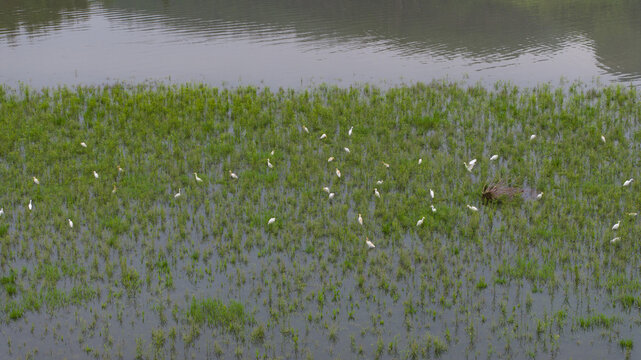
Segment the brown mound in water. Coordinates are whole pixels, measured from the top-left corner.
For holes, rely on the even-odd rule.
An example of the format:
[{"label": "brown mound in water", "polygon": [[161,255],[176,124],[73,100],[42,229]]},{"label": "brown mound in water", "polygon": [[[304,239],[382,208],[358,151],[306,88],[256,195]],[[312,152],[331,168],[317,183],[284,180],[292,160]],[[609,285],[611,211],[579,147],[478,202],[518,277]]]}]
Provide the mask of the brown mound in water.
[{"label": "brown mound in water", "polygon": [[482,196],[484,203],[495,202],[500,202],[504,200],[508,200],[513,199],[522,195],[525,189],[514,187],[509,186],[504,182],[500,181],[498,182],[492,183],[484,186]]}]

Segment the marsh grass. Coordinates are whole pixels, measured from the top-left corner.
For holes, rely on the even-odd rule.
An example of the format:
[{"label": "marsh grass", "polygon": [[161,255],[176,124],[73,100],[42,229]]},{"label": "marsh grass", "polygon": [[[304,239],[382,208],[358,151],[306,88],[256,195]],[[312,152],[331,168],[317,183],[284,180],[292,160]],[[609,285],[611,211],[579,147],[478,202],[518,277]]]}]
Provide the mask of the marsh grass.
[{"label": "marsh grass", "polygon": [[[345,89],[322,86],[303,91],[250,88],[222,89],[199,85],[79,87],[35,90],[0,87],[0,204],[6,213],[0,218],[0,321],[8,339],[27,338],[19,344],[0,344],[0,352],[23,358],[36,351],[56,358],[57,342],[99,358],[111,358],[114,349],[137,358],[204,356],[274,358],[296,354],[308,357],[463,357],[473,353],[506,358],[600,356],[638,355],[632,343],[640,340],[638,328],[641,250],[638,218],[626,214],[639,211],[641,196],[635,187],[621,187],[626,178],[641,179],[638,169],[641,102],[635,89],[616,86],[596,88],[574,83],[564,89],[545,86],[525,90],[501,83],[492,88],[438,82],[383,90],[368,85]],[[544,198],[484,205],[480,196],[485,179],[512,179],[510,187],[543,191]],[[591,346],[576,347],[573,340],[604,332]],[[470,174],[461,163],[474,158],[479,160]],[[337,195],[330,201],[323,189],[325,185]],[[610,227],[620,219],[622,227],[614,233]],[[377,245],[368,251],[365,236]],[[365,221],[362,226],[355,220],[360,212]],[[54,328],[48,318],[63,324]],[[31,198],[35,210],[26,209]],[[195,182],[194,171],[204,182]]]}]

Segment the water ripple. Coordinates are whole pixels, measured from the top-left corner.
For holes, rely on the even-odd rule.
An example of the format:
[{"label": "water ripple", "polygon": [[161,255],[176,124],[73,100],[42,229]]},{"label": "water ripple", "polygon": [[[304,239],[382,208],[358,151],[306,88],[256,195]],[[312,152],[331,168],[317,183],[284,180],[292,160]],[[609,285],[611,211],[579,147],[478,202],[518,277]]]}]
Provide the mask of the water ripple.
[{"label": "water ripple", "polygon": [[[29,6],[30,2],[0,4],[0,50],[12,67],[11,74],[0,74],[4,78],[12,79],[37,76],[38,71],[26,68],[25,56],[34,56],[33,50],[25,50],[26,45],[40,44],[44,52],[57,53],[53,46],[64,46],[68,57],[97,60],[96,43],[89,40],[89,35],[101,42],[104,51],[111,58],[118,54],[119,69],[111,64],[110,78],[132,78],[132,69],[149,60],[156,64],[145,71],[135,70],[152,78],[169,76],[179,79],[198,77],[213,83],[230,79],[209,78],[212,64],[186,63],[169,63],[164,67],[156,61],[156,57],[171,58],[182,52],[182,58],[206,57],[213,53],[231,63],[227,67],[237,70],[236,77],[255,72],[256,64],[247,62],[247,57],[255,58],[260,55],[272,59],[283,56],[280,63],[289,64],[279,78],[289,77],[283,84],[298,83],[301,78],[335,79],[353,75],[360,79],[376,79],[387,81],[402,78],[416,78],[423,81],[466,73],[478,74],[476,79],[499,79],[528,84],[557,79],[568,75],[586,79],[601,75],[608,81],[640,82],[641,76],[641,5],[597,0],[582,7],[569,0],[560,0],[553,4],[539,0],[526,2],[490,0],[482,3],[471,0],[448,2],[433,0],[418,2],[353,1],[295,2],[272,0],[265,1],[249,0],[205,2],[159,2],[111,0],[107,1],[49,2],[44,6]],[[78,62],[73,69],[89,67]],[[63,65],[57,72],[70,72]],[[543,69],[541,73],[531,72],[532,68]],[[148,73],[151,69],[159,70],[158,74]],[[277,64],[263,64],[269,69]]]}]

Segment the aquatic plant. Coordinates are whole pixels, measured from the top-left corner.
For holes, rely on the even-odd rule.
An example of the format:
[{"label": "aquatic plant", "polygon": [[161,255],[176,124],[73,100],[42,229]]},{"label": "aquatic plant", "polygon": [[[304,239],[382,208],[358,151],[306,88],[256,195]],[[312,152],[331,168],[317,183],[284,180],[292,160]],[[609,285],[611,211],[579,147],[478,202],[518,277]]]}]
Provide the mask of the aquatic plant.
[{"label": "aquatic plant", "polygon": [[[604,346],[624,339],[637,340],[641,253],[637,182],[622,186],[629,178],[641,178],[635,161],[641,134],[641,103],[636,89],[617,86],[594,88],[582,84],[524,89],[501,83],[492,88],[437,82],[383,90],[369,85],[344,89],[324,86],[301,91],[248,87],[229,89],[195,85],[124,85],[47,89],[0,87],[0,202],[0,322],[7,339],[0,352],[26,358],[34,351],[53,356],[60,342],[97,358],[203,356],[272,358],[292,354],[309,357],[463,357],[470,353],[509,358],[560,356],[576,353],[615,358],[618,352],[634,357],[640,350],[628,345]],[[490,200],[522,197],[520,189],[545,193],[541,199],[525,194],[526,201],[505,201],[500,205],[484,204],[480,195],[485,179],[519,179],[485,184]]]}]

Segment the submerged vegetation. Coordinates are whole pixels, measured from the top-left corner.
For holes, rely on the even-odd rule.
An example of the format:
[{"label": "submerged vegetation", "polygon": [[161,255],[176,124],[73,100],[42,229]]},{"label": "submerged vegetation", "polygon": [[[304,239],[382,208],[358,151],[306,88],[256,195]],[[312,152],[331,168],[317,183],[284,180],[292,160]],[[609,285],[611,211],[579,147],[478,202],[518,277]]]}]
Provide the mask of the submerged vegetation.
[{"label": "submerged vegetation", "polygon": [[[528,90],[500,84],[491,89],[437,83],[384,90],[367,86],[345,89],[322,87],[301,91],[248,88],[224,89],[196,85],[79,87],[38,90],[0,88],[0,215],[0,319],[4,340],[0,351],[14,358],[63,357],[70,348],[98,358],[167,358],[184,357],[257,358],[447,358],[638,357],[641,263],[638,184],[628,179],[640,179],[638,154],[641,140],[641,99],[634,88],[615,87],[591,88],[578,83],[561,90],[544,86]],[[520,179],[516,184],[488,184],[496,190],[533,189],[542,193],[522,200],[482,203],[486,179]]]}]

